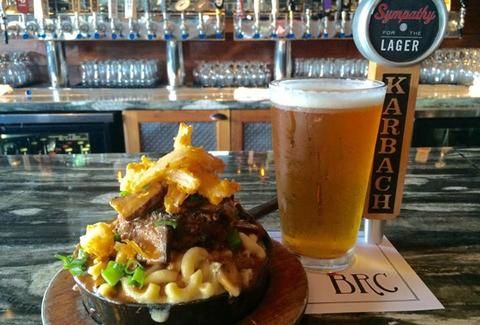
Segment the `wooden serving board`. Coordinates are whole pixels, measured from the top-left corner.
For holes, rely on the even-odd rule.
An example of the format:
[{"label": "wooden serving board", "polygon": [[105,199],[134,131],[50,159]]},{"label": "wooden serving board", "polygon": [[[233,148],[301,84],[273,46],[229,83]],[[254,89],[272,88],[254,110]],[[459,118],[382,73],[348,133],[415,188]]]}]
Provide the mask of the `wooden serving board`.
[{"label": "wooden serving board", "polygon": [[[257,308],[239,324],[244,325],[253,325],[257,324],[270,325],[294,324],[300,320],[306,307],[308,295],[308,286],[306,274],[299,260],[278,242],[272,241],[271,273],[269,287],[263,299]],[[90,317],[84,308],[79,292],[71,290],[75,283],[69,272],[61,269],[54,277],[47,288],[42,301],[42,320],[44,325],[61,325],[65,324],[76,325],[93,325],[97,324]]]}]

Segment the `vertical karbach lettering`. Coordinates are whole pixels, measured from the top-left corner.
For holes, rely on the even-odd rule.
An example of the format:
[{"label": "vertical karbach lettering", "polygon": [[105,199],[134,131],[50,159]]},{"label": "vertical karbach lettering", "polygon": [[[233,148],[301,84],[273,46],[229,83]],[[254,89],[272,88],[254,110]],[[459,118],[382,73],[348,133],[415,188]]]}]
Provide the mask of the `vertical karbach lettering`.
[{"label": "vertical karbach lettering", "polygon": [[375,181],[375,189],[380,192],[384,192],[389,190],[391,186],[389,184],[391,181],[391,176],[379,176]]},{"label": "vertical karbach lettering", "polygon": [[374,194],[373,197],[374,198],[373,207],[375,209],[389,209],[391,208],[390,201],[391,197],[392,199],[392,195],[390,194]]},{"label": "vertical karbach lettering", "polygon": [[378,151],[382,154],[393,154],[397,151],[396,148],[397,140],[394,138],[380,138],[381,145],[380,147],[380,151]]},{"label": "vertical karbach lettering", "polygon": [[398,129],[398,125],[399,127],[400,123],[398,119],[386,118],[382,118],[381,124],[382,126],[380,135],[399,135],[400,131]]},{"label": "vertical karbach lettering", "polygon": [[394,98],[396,97],[392,98],[391,99],[386,107],[386,108],[383,113],[383,115],[402,115],[402,114],[398,100],[398,98]]},{"label": "vertical karbach lettering", "polygon": [[378,167],[375,171],[375,173],[392,173],[393,175],[394,171],[392,165],[391,159],[387,157],[385,157],[382,161]]},{"label": "vertical karbach lettering", "polygon": [[[406,81],[407,77],[397,77],[393,76],[391,77],[386,77],[387,83],[387,94],[394,94],[392,93],[399,94],[405,94],[405,90],[402,88],[401,84],[405,79]],[[397,79],[395,82],[393,81],[396,79]]]}]

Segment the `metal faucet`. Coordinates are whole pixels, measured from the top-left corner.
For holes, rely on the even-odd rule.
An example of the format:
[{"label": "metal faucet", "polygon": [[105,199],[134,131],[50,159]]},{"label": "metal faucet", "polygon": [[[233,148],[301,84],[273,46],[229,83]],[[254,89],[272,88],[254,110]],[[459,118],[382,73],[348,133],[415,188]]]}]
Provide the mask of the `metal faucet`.
[{"label": "metal faucet", "polygon": [[311,17],[312,13],[310,8],[306,8],[305,11],[305,31],[303,35],[303,38],[306,39],[310,39],[312,38],[311,27]]},{"label": "metal faucet", "polygon": [[217,39],[221,39],[223,36],[223,29],[221,23],[221,19],[222,11],[224,4],[224,0],[215,0],[214,3],[216,8],[215,11],[216,18],[215,29],[215,38]]},{"label": "metal faucet", "polygon": [[168,41],[172,39],[172,36],[169,29],[168,22],[168,16],[166,0],[158,0],[157,4],[160,6],[162,13],[162,24],[164,36],[164,40]]},{"label": "metal faucet", "polygon": [[139,36],[139,28],[137,20],[137,4],[136,0],[125,0],[124,6],[125,18],[128,19],[129,32],[128,37],[130,40],[134,40],[138,38]]},{"label": "metal faucet", "polygon": [[235,14],[237,21],[236,20],[237,23],[235,29],[235,37],[239,39],[243,39],[242,20],[243,22],[244,12],[244,4],[243,0],[236,0],[236,14]]},{"label": "metal faucet", "polygon": [[153,40],[157,38],[155,27],[151,18],[150,12],[151,12],[150,0],[144,0],[144,18],[147,36],[148,41],[149,40]]},{"label": "metal faucet", "polygon": [[288,20],[287,35],[287,39],[294,39],[295,37],[293,26],[295,6],[295,4],[294,0],[288,0]]},{"label": "metal faucet", "polygon": [[3,26],[4,34],[4,38],[5,44],[8,44],[9,38],[8,31],[8,27],[7,29],[8,24],[7,17],[5,11],[5,7],[3,1],[0,1],[0,17],[1,23]]},{"label": "metal faucet", "polygon": [[279,8],[279,0],[271,0],[271,7],[272,5],[271,14],[271,38],[275,39],[278,37],[277,30],[277,16]]},{"label": "metal faucet", "polygon": [[254,0],[254,32],[253,37],[254,39],[258,39],[261,37],[260,33],[259,29],[260,31],[259,23],[260,25],[260,0]]},{"label": "metal faucet", "polygon": [[111,33],[111,37],[114,41],[115,40],[120,37],[123,37],[122,32],[122,27],[120,23],[118,21],[118,5],[117,0],[108,0],[108,17],[110,21]]}]

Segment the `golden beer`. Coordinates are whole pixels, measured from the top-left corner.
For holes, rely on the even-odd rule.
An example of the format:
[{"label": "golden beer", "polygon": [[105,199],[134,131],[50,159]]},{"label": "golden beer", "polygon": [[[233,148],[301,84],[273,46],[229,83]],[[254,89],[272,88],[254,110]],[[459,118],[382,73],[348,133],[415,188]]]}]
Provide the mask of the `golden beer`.
[{"label": "golden beer", "polygon": [[271,83],[271,97],[274,107],[272,111],[273,141],[276,169],[277,192],[280,212],[283,241],[294,252],[304,257],[305,266],[329,269],[342,269],[350,263],[361,220],[373,157],[374,149],[385,92],[385,88],[382,82],[324,79],[322,80],[288,80]]}]

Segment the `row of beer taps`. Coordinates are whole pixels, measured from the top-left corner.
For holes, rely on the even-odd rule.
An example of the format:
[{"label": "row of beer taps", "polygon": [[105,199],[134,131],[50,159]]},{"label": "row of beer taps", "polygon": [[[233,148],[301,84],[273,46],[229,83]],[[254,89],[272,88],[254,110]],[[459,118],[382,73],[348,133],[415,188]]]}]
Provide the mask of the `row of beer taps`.
[{"label": "row of beer taps", "polygon": [[[235,39],[279,39],[277,38],[287,39],[340,38],[351,37],[351,21],[359,0],[306,0],[302,1],[294,0],[286,0],[285,4],[277,0],[272,0],[266,5],[260,0],[253,0],[253,9],[252,14],[245,14],[244,5],[242,1],[237,1],[236,6],[234,23],[235,27]],[[267,6],[267,10],[263,9]]]},{"label": "row of beer taps", "polygon": [[234,36],[236,40],[253,39],[290,39],[339,38],[351,36],[350,22],[359,0],[226,0],[184,0],[75,0],[71,1],[59,0],[0,0],[1,29],[4,40],[8,42],[8,38],[55,40],[179,40],[225,39],[225,16],[233,16]]},{"label": "row of beer taps", "polygon": [[106,39],[115,40],[119,39],[134,40],[144,39],[149,40],[161,39],[165,40],[176,39],[182,40],[211,38],[216,39],[224,39],[224,22],[223,1],[215,1],[213,8],[204,4],[210,0],[199,0],[204,2],[203,10],[198,4],[193,12],[190,0],[180,0],[175,2],[174,7],[170,8],[166,0],[145,1],[133,0],[109,0],[105,1],[89,0],[87,5],[81,0],[76,0],[65,2],[42,0],[33,0],[30,7],[29,0],[0,1],[0,16],[2,20],[2,29],[5,41],[11,38],[55,40],[99,40]]}]

